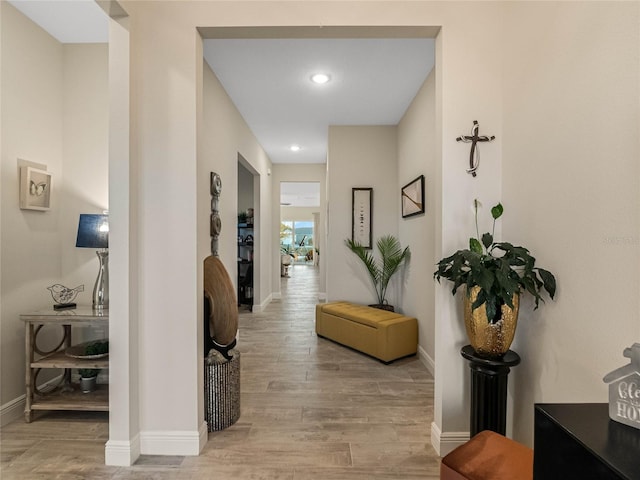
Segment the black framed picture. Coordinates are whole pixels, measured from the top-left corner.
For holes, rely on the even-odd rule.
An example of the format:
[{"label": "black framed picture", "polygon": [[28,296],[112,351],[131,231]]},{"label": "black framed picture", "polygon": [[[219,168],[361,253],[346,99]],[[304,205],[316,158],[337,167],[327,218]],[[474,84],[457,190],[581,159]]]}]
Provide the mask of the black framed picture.
[{"label": "black framed picture", "polygon": [[401,188],[402,217],[405,218],[423,213],[425,210],[425,179],[424,175],[421,175]]},{"label": "black framed picture", "polygon": [[352,188],[352,241],[357,242],[365,248],[372,248],[372,194],[373,188]]}]

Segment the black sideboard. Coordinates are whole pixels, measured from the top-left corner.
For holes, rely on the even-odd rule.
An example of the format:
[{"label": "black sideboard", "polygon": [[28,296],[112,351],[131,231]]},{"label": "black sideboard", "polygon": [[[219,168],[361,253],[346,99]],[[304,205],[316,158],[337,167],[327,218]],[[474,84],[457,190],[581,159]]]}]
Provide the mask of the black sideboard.
[{"label": "black sideboard", "polygon": [[609,420],[608,403],[596,404],[536,404],[535,410],[534,471],[534,480],[640,480],[640,430]]}]

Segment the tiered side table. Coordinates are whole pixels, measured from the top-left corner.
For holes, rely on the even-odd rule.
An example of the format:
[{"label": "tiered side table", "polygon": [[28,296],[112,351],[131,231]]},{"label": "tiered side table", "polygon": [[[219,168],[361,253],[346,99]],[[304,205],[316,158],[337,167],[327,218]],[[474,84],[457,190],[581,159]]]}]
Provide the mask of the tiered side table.
[{"label": "tiered side table", "polygon": [[[72,326],[108,328],[109,317],[108,310],[97,311],[89,307],[79,307],[72,310],[57,310],[51,309],[19,315],[25,323],[25,341],[26,363],[25,386],[26,390],[25,421],[31,423],[33,410],[64,410],[109,411],[108,385],[99,385],[96,391],[89,393],[82,393],[78,385],[71,382],[71,369],[76,368],[88,368],[107,369],[109,365],[108,357],[96,359],[78,359],[65,355],[65,350],[72,345]],[[40,330],[50,327],[59,327],[63,329],[63,337],[59,344],[50,351],[43,351],[38,347],[37,338]],[[65,369],[60,381],[55,387],[46,391],[39,390],[36,384],[38,375],[42,369]]]}]

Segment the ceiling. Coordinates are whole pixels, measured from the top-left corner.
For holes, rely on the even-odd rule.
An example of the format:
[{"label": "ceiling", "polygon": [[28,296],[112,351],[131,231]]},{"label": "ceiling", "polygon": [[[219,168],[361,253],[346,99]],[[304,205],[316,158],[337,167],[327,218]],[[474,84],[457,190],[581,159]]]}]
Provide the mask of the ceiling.
[{"label": "ceiling", "polygon": [[[369,38],[364,34],[353,35],[349,38],[241,38],[216,38],[204,40],[204,57],[273,163],[326,163],[328,127],[332,125],[397,125],[434,65],[435,50],[434,39],[428,38],[396,38],[393,33],[386,38],[378,33]],[[102,43],[108,41],[108,18],[94,0],[8,0],[12,4],[62,43]],[[310,81],[311,75],[320,72],[328,73],[332,79],[323,86]],[[310,29],[301,29],[301,37],[313,37]],[[291,145],[299,145],[297,153],[290,150]],[[296,192],[296,197],[304,197],[306,193]]]},{"label": "ceiling", "polygon": [[[414,38],[390,39],[386,38],[314,39],[267,39],[213,39],[204,41],[204,57],[273,163],[326,163],[328,125],[396,125],[401,118],[434,65],[434,39]],[[322,85],[314,84],[309,78],[318,71],[331,75],[331,81]],[[290,145],[298,145],[301,149],[295,153],[290,150]]]},{"label": "ceiling", "polygon": [[108,20],[105,13],[94,0],[9,0],[7,1],[55,38],[62,43],[106,43],[108,39]]}]

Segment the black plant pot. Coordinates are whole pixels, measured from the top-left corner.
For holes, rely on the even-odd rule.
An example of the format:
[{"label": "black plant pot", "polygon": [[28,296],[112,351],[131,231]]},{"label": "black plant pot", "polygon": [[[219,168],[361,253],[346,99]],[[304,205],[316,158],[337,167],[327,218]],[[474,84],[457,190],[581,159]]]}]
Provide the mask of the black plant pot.
[{"label": "black plant pot", "polygon": [[371,307],[376,308],[388,311],[394,312],[394,306],[387,304],[371,304],[367,306]]}]

